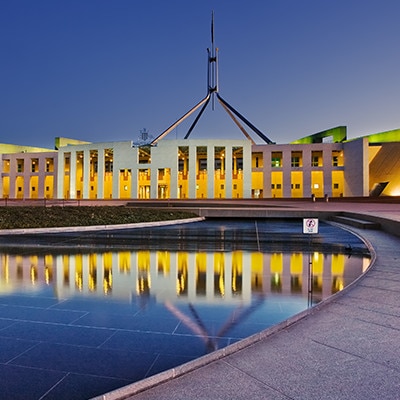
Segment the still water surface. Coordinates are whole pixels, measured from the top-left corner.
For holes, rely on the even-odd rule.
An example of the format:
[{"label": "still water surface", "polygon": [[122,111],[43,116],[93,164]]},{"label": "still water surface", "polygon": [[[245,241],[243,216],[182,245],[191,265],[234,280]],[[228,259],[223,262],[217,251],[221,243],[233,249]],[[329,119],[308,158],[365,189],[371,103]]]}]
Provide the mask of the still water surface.
[{"label": "still water surface", "polygon": [[56,362],[48,358],[44,361],[22,355],[15,364],[66,371],[70,375],[97,375],[119,380],[108,386],[79,390],[86,398],[170,368],[232,343],[280,322],[340,290],[365,271],[369,263],[369,254],[360,239],[335,227],[321,223],[319,235],[305,238],[301,233],[301,221],[261,221],[213,221],[147,230],[116,231],[91,235],[45,235],[38,238],[26,236],[15,245],[9,240],[0,251],[0,337],[10,337],[47,343],[48,349],[56,345],[77,347],[77,355],[85,347],[103,351],[105,359],[129,358],[108,371],[89,358],[87,370],[61,358]]}]

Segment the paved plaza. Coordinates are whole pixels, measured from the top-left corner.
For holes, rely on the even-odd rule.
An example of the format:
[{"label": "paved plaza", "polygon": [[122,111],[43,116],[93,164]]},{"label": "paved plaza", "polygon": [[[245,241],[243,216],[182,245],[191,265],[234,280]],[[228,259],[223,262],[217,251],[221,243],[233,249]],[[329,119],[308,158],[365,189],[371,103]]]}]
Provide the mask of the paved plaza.
[{"label": "paved plaza", "polygon": [[[226,357],[223,350],[183,366],[99,397],[103,399],[117,399],[128,398],[132,400],[169,399],[378,399],[400,399],[400,267],[400,237],[381,230],[351,229],[363,237],[372,247],[375,254],[370,270],[350,288],[313,309],[308,315],[296,317],[293,323],[266,331],[258,337],[249,340],[228,349]],[[394,221],[400,221],[400,208],[398,204],[342,203],[327,203],[311,204],[294,203],[286,206],[304,209],[318,210],[347,211]]]}]

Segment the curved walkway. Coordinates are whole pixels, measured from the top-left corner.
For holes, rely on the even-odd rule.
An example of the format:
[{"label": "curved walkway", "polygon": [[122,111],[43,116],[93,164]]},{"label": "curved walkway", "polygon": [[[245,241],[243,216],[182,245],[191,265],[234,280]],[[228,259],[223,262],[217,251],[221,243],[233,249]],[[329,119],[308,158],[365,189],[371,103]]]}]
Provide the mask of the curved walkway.
[{"label": "curved walkway", "polygon": [[[370,243],[377,253],[369,271],[351,287],[310,312],[298,316],[287,324],[265,331],[257,337],[249,338],[249,342],[240,342],[243,349],[223,349],[211,355],[212,359],[200,359],[188,364],[99,397],[97,399],[122,399],[141,400],[158,399],[353,399],[400,399],[400,237],[381,231],[352,229]],[[363,210],[354,204],[356,211],[375,216],[381,214],[384,218],[399,222],[399,207],[385,208],[381,205],[365,206]]]}]

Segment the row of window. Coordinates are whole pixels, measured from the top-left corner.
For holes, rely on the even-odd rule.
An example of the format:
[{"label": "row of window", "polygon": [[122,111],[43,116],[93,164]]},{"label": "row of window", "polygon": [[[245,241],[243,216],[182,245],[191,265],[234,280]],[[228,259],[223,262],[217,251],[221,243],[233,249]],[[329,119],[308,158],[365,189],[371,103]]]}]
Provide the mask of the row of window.
[{"label": "row of window", "polygon": [[[312,151],[311,156],[311,167],[323,167],[323,151]],[[271,168],[278,168],[283,166],[283,152],[271,152]],[[291,156],[291,167],[303,167],[303,159],[301,151],[292,151]],[[331,162],[333,167],[343,166],[342,152],[336,150],[332,152]],[[261,163],[259,157],[255,157],[255,161],[254,166],[257,168],[261,166]]]},{"label": "row of window", "polygon": [[[276,190],[282,189],[282,184],[278,183],[279,184],[271,184],[271,189],[278,189]],[[301,189],[301,185],[297,183],[295,184],[291,184],[291,189]],[[335,189],[339,189],[339,184],[337,183],[333,183],[333,188]]]},{"label": "row of window", "polygon": [[[279,168],[283,166],[283,152],[271,152],[271,168]],[[311,167],[323,167],[323,162],[322,151],[313,151],[311,154]],[[303,166],[303,159],[301,151],[292,151],[291,160],[291,167],[295,168]],[[342,151],[332,151],[332,167],[343,166]],[[32,173],[39,172],[39,162],[42,161],[36,158],[34,159],[30,159],[30,170]],[[106,154],[105,167],[105,172],[113,172],[113,167],[112,156]],[[45,172],[54,172],[54,158],[49,158],[45,160]],[[239,169],[243,169],[243,159],[239,157],[232,160],[232,168]],[[25,159],[17,159],[17,173],[23,173],[25,168]],[[254,159],[253,167],[257,168],[262,167],[262,157],[256,156]],[[4,160],[3,165],[3,172],[8,173],[10,172],[10,160]],[[220,159],[215,159],[215,169],[224,168],[224,160]],[[207,158],[198,160],[200,169],[207,169]],[[97,172],[98,168],[98,163],[96,157],[91,162],[94,172]],[[184,170],[185,161],[179,158],[179,171]],[[66,156],[65,161],[65,171],[69,170],[70,159]]]},{"label": "row of window", "polygon": [[[36,158],[34,159],[30,159],[30,172],[35,173],[39,172],[39,163],[43,161]],[[53,158],[49,158],[45,160],[45,172],[54,172],[54,160]],[[16,168],[16,172],[19,173],[23,173],[25,170],[25,161],[27,160],[21,159],[17,159]],[[4,161],[3,159],[3,172],[5,173],[9,173],[10,171],[10,160],[5,159]]]}]

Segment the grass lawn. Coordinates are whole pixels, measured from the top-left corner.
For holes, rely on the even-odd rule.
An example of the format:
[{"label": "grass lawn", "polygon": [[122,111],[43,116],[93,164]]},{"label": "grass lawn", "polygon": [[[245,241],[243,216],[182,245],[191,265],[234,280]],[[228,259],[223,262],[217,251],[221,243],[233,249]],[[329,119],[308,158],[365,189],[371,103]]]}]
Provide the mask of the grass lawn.
[{"label": "grass lawn", "polygon": [[81,226],[98,225],[124,224],[146,222],[162,221],[179,219],[192,218],[198,216],[193,213],[169,210],[161,210],[146,208],[139,208],[120,206],[72,206],[62,207],[58,206],[48,207],[10,207],[4,206],[0,208],[0,229],[12,229],[50,227]]}]

